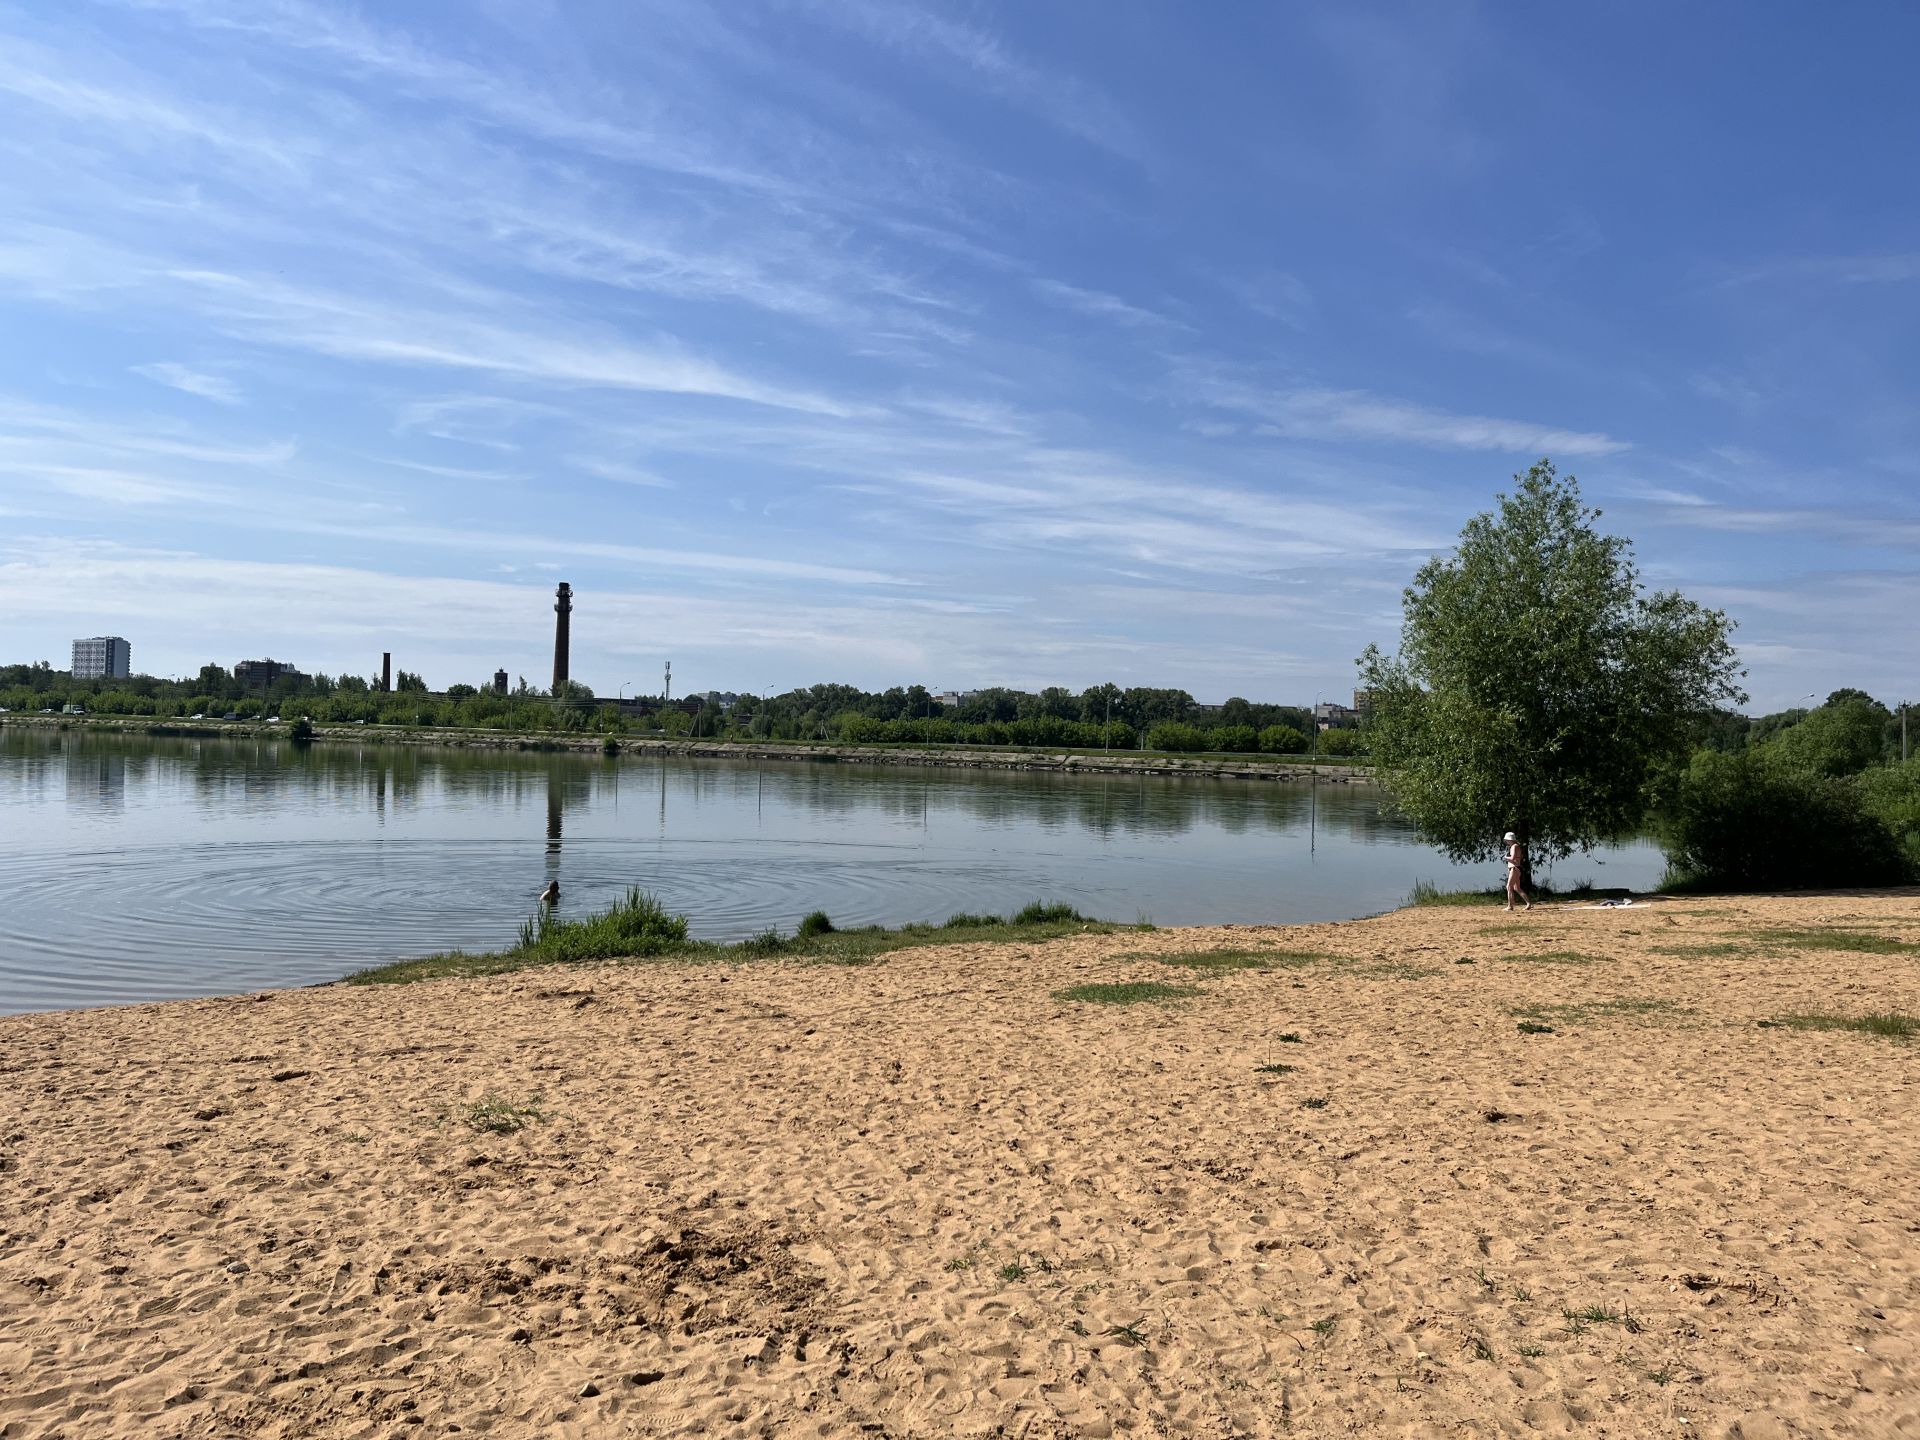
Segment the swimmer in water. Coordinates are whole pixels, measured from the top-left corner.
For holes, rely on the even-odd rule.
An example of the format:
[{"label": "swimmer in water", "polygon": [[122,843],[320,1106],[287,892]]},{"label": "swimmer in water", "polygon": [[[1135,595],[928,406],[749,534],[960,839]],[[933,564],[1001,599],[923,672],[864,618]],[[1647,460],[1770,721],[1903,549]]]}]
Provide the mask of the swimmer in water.
[{"label": "swimmer in water", "polygon": [[541,892],[538,898],[540,903],[551,905],[556,904],[560,898],[560,889],[557,880],[551,880]]}]

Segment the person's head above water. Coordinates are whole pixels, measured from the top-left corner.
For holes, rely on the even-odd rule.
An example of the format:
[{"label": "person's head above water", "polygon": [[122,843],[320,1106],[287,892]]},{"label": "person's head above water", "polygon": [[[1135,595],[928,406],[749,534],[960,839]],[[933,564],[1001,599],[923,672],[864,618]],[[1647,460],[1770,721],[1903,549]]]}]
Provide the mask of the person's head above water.
[{"label": "person's head above water", "polygon": [[541,898],[559,898],[560,890],[557,880],[550,880],[541,892]]}]

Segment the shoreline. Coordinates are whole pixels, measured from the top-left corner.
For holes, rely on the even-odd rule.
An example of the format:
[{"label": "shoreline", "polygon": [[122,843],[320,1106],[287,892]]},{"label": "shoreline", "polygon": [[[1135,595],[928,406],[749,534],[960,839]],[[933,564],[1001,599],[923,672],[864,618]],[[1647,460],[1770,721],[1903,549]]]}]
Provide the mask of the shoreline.
[{"label": "shoreline", "polygon": [[[891,765],[1105,775],[1375,784],[1371,767],[1334,760],[1185,758],[1162,752],[1112,752],[1041,749],[850,745],[828,742],[753,742],[615,737],[619,756],[770,760],[795,763]],[[314,744],[387,744],[459,749],[608,755],[605,735],[558,732],[504,732],[406,727],[315,725]],[[0,716],[0,729],[13,725],[28,728],[153,736],[157,738],[290,739],[288,726],[249,721],[213,722],[150,717],[31,715]]]},{"label": "shoreline", "polygon": [[0,1017],[13,1110],[0,1142],[0,1430],[14,1437],[418,1432],[722,1435],[1233,1433],[1254,1437],[1565,1430],[1866,1437],[1903,1433],[1916,1416],[1919,1166],[1912,1040],[1844,1028],[1859,1018],[1920,1013],[1920,894],[1673,897],[1648,910],[1416,908],[1331,925],[1209,927],[923,947],[852,966],[775,957],[749,964],[581,963],[399,987],[334,984],[227,998]]}]

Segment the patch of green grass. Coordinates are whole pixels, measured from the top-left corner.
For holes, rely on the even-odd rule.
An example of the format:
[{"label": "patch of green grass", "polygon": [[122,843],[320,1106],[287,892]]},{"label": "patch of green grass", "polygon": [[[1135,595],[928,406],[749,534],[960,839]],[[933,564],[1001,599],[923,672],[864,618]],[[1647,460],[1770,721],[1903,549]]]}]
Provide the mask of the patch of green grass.
[{"label": "patch of green grass", "polygon": [[1147,1343],[1147,1338],[1141,1327],[1144,1323],[1144,1318],[1130,1324],[1112,1326],[1103,1332],[1104,1336],[1114,1338],[1129,1346],[1144,1347]]},{"label": "patch of green grass", "polygon": [[1552,1026],[1532,1021],[1521,1021],[1517,1027],[1520,1033],[1527,1034],[1556,1034]]},{"label": "patch of green grass", "polygon": [[1021,909],[1007,922],[1015,926],[1027,926],[1073,922],[1083,922],[1090,918],[1081,914],[1069,903],[1033,901]]},{"label": "patch of green grass", "polygon": [[1696,943],[1651,947],[1652,953],[1665,956],[1696,958],[1725,957],[1754,954],[1754,946],[1739,942],[1702,942]]},{"label": "patch of green grass", "polygon": [[1543,1357],[1546,1352],[1543,1347],[1529,1343],[1518,1345],[1515,1352],[1522,1357],[1531,1359]]},{"label": "patch of green grass", "polygon": [[1330,1097],[1311,1097],[1303,1098],[1300,1102],[1301,1108],[1316,1110],[1325,1109],[1329,1103]]},{"label": "patch of green grass", "polygon": [[[1505,887],[1467,890],[1443,890],[1430,881],[1422,880],[1415,883],[1404,905],[1410,907],[1505,905]],[[1629,898],[1633,892],[1620,888],[1598,888],[1584,882],[1562,893],[1546,883],[1537,883],[1528,891],[1536,906],[1545,901],[1570,901],[1583,902],[1609,898]]]},{"label": "patch of green grass", "polygon": [[1755,938],[1770,946],[1806,950],[1825,950],[1877,954],[1920,954],[1920,945],[1899,940],[1890,936],[1866,933],[1858,930],[1834,927],[1830,928],[1773,929],[1757,932]]},{"label": "patch of green grass", "polygon": [[1663,1363],[1660,1368],[1647,1372],[1646,1378],[1656,1384],[1664,1387],[1677,1377],[1677,1372],[1670,1363]]},{"label": "patch of green grass", "polygon": [[1012,1261],[1002,1266],[998,1272],[998,1277],[1002,1282],[1012,1283],[1024,1279],[1029,1272],[1026,1266],[1017,1261]]},{"label": "patch of green grass", "polygon": [[1621,1322],[1621,1314],[1607,1307],[1599,1305],[1592,1305],[1578,1310],[1563,1312],[1589,1324],[1616,1324]]},{"label": "patch of green grass", "polygon": [[1471,1343],[1470,1350],[1476,1359],[1486,1362],[1491,1362],[1495,1360],[1495,1353],[1489,1343],[1483,1337],[1475,1337]]},{"label": "patch of green grass", "polygon": [[1920,1034],[1920,1019],[1900,1012],[1882,1012],[1856,1016],[1846,1016],[1812,1013],[1790,1014],[1759,1023],[1772,1027],[1821,1031],[1849,1031],[1905,1040]]},{"label": "patch of green grass", "polygon": [[1070,987],[1053,992],[1053,999],[1069,1002],[1120,1005],[1166,1001],[1191,997],[1204,993],[1196,987],[1155,982],[1127,982],[1123,983],[1091,983]]},{"label": "patch of green grass", "polygon": [[1271,1074],[1286,1074],[1293,1073],[1299,1068],[1293,1065],[1274,1063],[1270,1063],[1255,1067],[1256,1073]]},{"label": "patch of green grass", "polygon": [[1309,1328],[1318,1336],[1325,1338],[1333,1332],[1336,1323],[1333,1318],[1329,1317],[1313,1321]]},{"label": "patch of green grass", "polygon": [[476,1131],[501,1135],[513,1135],[531,1124],[545,1122],[541,1096],[531,1096],[524,1104],[517,1104],[502,1097],[489,1095],[479,1100],[453,1106],[451,1116]]},{"label": "patch of green grass", "polygon": [[1560,965],[1584,965],[1608,963],[1606,957],[1565,950],[1559,950],[1501,957],[1526,963]]},{"label": "patch of green grass", "polygon": [[371,968],[346,978],[351,984],[404,983],[439,977],[489,975],[549,964],[628,959],[673,960],[697,963],[750,961],[779,955],[828,964],[859,965],[891,952],[924,946],[969,943],[1015,944],[1038,943],[1068,935],[1137,932],[1153,928],[1087,920],[1067,905],[1031,906],[1012,918],[957,914],[941,925],[872,926],[840,930],[816,910],[791,938],[771,929],[734,945],[688,938],[688,917],[668,913],[656,898],[636,889],[608,910],[577,920],[563,920],[545,910],[522,925],[516,944],[499,952],[473,953],[457,951]]}]

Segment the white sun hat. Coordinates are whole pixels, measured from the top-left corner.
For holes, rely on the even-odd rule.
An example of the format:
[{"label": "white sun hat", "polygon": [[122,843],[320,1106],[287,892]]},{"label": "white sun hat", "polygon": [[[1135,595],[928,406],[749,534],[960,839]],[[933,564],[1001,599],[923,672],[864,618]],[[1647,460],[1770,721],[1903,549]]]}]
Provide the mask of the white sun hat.
[{"label": "white sun hat", "polygon": [[1509,831],[1504,834],[1503,841],[1510,843],[1516,842],[1517,838],[1515,832]]}]

